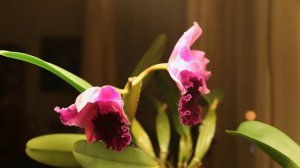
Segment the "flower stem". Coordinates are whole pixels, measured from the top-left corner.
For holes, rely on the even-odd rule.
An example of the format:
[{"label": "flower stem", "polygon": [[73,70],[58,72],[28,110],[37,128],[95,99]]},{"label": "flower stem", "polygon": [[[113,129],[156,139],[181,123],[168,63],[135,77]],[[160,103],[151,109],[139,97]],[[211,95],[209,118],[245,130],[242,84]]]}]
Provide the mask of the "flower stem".
[{"label": "flower stem", "polygon": [[161,64],[156,64],[149,67],[141,72],[138,76],[134,77],[130,77],[128,78],[128,82],[125,87],[124,89],[119,89],[121,88],[114,87],[120,94],[125,95],[123,94],[128,94],[129,90],[129,88],[131,88],[138,84],[150,73],[157,70],[166,70],[167,68],[167,63],[159,63]]},{"label": "flower stem", "polygon": [[158,70],[166,70],[167,68],[167,63],[159,63],[161,64],[156,64],[152,66],[149,67],[143,71],[136,77],[134,78],[132,82],[132,86],[134,86],[141,82],[147,75],[153,71]]}]

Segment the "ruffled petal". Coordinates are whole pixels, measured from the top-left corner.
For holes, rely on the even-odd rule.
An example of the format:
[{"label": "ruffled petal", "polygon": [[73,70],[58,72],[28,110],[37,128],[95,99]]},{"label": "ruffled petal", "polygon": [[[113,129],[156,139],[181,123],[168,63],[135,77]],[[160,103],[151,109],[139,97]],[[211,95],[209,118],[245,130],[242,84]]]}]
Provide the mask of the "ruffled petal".
[{"label": "ruffled petal", "polygon": [[93,119],[94,130],[95,136],[97,140],[102,140],[106,143],[107,147],[108,148],[119,151],[122,151],[126,146],[130,144],[131,140],[131,136],[129,132],[129,129],[126,122],[124,122],[124,117],[117,112],[103,112],[97,115],[97,117]]},{"label": "ruffled petal", "polygon": [[202,112],[201,108],[198,104],[199,96],[200,98],[199,88],[203,86],[203,80],[200,79],[195,75],[191,72],[187,71],[182,71],[181,74],[181,78],[183,81],[183,85],[186,89],[186,93],[182,95],[182,96],[179,101],[178,110],[180,114],[180,120],[182,124],[191,126],[200,123],[202,119],[201,116]]},{"label": "ruffled petal", "polygon": [[73,104],[68,107],[66,108],[55,107],[54,110],[55,111],[58,113],[59,113],[61,121],[64,125],[70,125],[68,126],[78,125],[76,118],[78,114],[78,112],[75,105]]},{"label": "ruffled petal", "polygon": [[[192,55],[191,60],[194,61],[198,62],[202,62],[203,65],[206,65],[209,61],[209,60],[205,58],[205,52],[197,50],[192,50],[190,51]],[[205,64],[203,60],[204,59],[206,60]]]}]

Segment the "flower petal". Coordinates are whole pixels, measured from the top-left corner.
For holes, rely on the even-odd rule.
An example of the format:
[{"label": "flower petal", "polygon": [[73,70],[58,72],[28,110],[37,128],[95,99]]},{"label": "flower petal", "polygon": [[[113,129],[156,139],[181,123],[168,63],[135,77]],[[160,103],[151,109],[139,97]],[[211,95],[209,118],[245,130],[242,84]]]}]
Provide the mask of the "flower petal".
[{"label": "flower petal", "polygon": [[122,98],[120,94],[114,87],[110,86],[106,85],[108,86],[105,86],[101,87],[101,91],[99,95],[98,100],[107,101],[122,101]]},{"label": "flower petal", "polygon": [[97,104],[99,109],[99,113],[105,113],[113,111],[114,112],[119,113],[127,124],[129,124],[129,122],[125,114],[123,109],[123,105],[120,105],[118,102],[114,101],[98,101]]},{"label": "flower petal", "polygon": [[77,98],[75,102],[76,107],[78,111],[81,111],[87,103],[94,103],[97,99],[99,95],[101,88],[99,87],[93,87],[89,88],[80,94]]},{"label": "flower petal", "polygon": [[66,108],[55,107],[54,110],[55,111],[60,114],[60,118],[62,123],[65,125],[70,125],[68,126],[76,125],[78,124],[74,121],[76,117],[78,114],[78,112],[75,105],[73,104],[68,107]]},{"label": "flower petal", "polygon": [[63,108],[61,109],[58,107],[54,108],[56,109],[54,110],[60,114],[60,118],[61,120],[64,125],[73,126],[77,126],[82,128],[89,124],[91,121],[91,119],[95,117],[97,113],[95,105],[91,103],[88,103],[79,113],[76,109],[76,106],[73,104],[67,108]]},{"label": "flower petal", "polygon": [[127,123],[124,122],[123,117],[120,113],[116,112],[101,112],[97,117],[93,119],[94,131],[95,136],[97,140],[102,140],[106,143],[108,148],[112,148],[111,149],[120,151],[124,149],[131,141],[131,137],[129,132],[129,128],[127,127]]},{"label": "flower petal", "polygon": [[194,22],[193,26],[184,33],[181,37],[176,44],[170,57],[169,62],[173,60],[177,56],[180,49],[182,45],[186,45],[191,46],[202,33],[202,30],[198,24],[199,23]]},{"label": "flower petal", "polygon": [[55,109],[60,115],[61,120],[63,124],[71,126],[77,126],[83,128],[85,128],[85,132],[87,139],[90,143],[95,141],[102,140],[106,143],[108,148],[120,151],[124,149],[131,141],[131,137],[128,126],[129,124],[123,109],[123,102],[120,94],[114,87],[110,86],[105,86],[101,87],[93,87],[88,89],[79,95],[76,100],[74,105],[73,104],[67,108],[62,108],[56,107]]},{"label": "flower petal", "polygon": [[93,124],[91,123],[85,127],[85,131],[86,137],[88,142],[91,143],[97,140],[96,137],[94,129],[95,129]]},{"label": "flower petal", "polygon": [[188,125],[190,126],[195,125],[201,122],[201,116],[202,112],[201,108],[198,104],[198,100],[200,96],[199,88],[203,86],[203,80],[199,80],[198,77],[191,72],[187,71],[182,71],[181,73],[181,77],[186,93],[182,95],[182,96],[179,101],[178,110],[180,114],[180,120],[182,124]]}]

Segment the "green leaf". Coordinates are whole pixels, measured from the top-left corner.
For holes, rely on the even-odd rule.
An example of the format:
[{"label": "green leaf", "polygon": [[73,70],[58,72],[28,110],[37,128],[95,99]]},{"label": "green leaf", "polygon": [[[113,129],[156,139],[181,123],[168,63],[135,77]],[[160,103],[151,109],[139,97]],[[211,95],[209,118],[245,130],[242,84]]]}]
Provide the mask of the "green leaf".
[{"label": "green leaf", "polygon": [[[142,71],[151,66],[156,64],[160,63],[162,57],[165,49],[166,47],[166,35],[164,34],[162,34],[157,37],[145,53],[139,61],[135,68],[134,69],[131,75],[133,77],[139,75]],[[146,78],[144,79],[143,80],[143,85],[142,90],[147,84],[149,79],[151,78],[152,74],[148,74]]]},{"label": "green leaf", "polygon": [[141,82],[136,85],[132,87],[132,80],[129,79],[129,80],[125,88],[128,92],[129,93],[123,94],[124,107],[123,107],[125,112],[127,116],[129,121],[132,122],[135,117],[135,116],[137,109],[140,96],[142,84],[142,82]]},{"label": "green leaf", "polygon": [[190,127],[185,126],[181,124],[179,119],[178,104],[180,94],[179,94],[178,90],[174,89],[167,79],[167,77],[161,72],[156,72],[155,74],[155,78],[160,90],[160,91],[165,99],[164,101],[167,102],[169,110],[170,110],[170,117],[173,125],[176,131],[179,135],[190,136]]},{"label": "green leaf", "polygon": [[155,64],[159,63],[164,52],[166,45],[166,35],[162,34],[160,35],[159,35],[151,45],[150,47],[139,61],[133,72],[132,71],[132,76],[136,76],[140,73],[145,69]]},{"label": "green leaf", "polygon": [[131,147],[127,147],[121,152],[114,151],[107,149],[105,144],[102,142],[96,142],[89,144],[85,141],[79,141],[75,144],[73,153],[78,162],[85,168],[159,168],[158,164],[153,158],[143,151],[137,148]]},{"label": "green leaf", "polygon": [[226,131],[228,134],[243,137],[252,142],[268,154],[283,167],[288,168],[300,168],[300,146],[289,137],[281,131],[274,127],[264,123],[256,121],[247,121],[242,123],[241,123],[236,131]]},{"label": "green leaf", "polygon": [[158,111],[156,119],[156,131],[159,145],[160,149],[160,159],[163,161],[165,161],[168,155],[169,151],[169,146],[171,135],[171,131],[169,119],[167,113],[167,104],[163,103],[159,103],[157,106],[157,111]]},{"label": "green leaf", "polygon": [[202,122],[202,123],[199,127],[199,133],[197,143],[195,149],[195,153],[193,158],[189,166],[189,168],[196,168],[200,166],[203,158],[209,149],[215,133],[216,129],[216,123],[217,117],[216,112],[216,108],[219,101],[219,99],[215,97],[214,101],[213,99],[210,105],[207,113],[205,117]]},{"label": "green leaf", "polygon": [[68,71],[61,68],[55,65],[48,62],[42,60],[42,59],[23,53],[0,50],[0,55],[10,58],[19,60],[33,64],[45,69],[51,72],[67,82],[76,89],[80,92],[82,92],[88,88],[92,87],[93,86],[84,80]]},{"label": "green leaf", "polygon": [[133,136],[135,144],[140,148],[149,154],[150,156],[155,157],[155,155],[151,141],[148,135],[144,129],[143,128],[141,124],[135,119],[134,119],[131,126],[131,132]]},{"label": "green leaf", "polygon": [[182,135],[180,136],[179,145],[178,161],[177,165],[179,165],[176,167],[187,167],[189,161],[192,155],[193,151],[192,152],[193,146],[193,144],[191,134],[187,134],[189,135]]},{"label": "green leaf", "polygon": [[80,167],[79,163],[77,162],[72,153],[75,142],[79,140],[85,139],[85,135],[81,134],[52,134],[48,135],[45,135],[37,137],[34,138],[28,141],[26,145],[26,154],[31,158],[34,160],[47,165],[58,167]]}]

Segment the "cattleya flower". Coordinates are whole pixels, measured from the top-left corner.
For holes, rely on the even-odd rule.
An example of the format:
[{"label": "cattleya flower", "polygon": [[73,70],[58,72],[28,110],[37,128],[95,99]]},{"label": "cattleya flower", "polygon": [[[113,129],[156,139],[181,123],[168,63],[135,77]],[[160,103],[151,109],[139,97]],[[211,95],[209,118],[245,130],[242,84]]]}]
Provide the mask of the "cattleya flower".
[{"label": "cattleya flower", "polygon": [[180,98],[178,108],[180,115],[180,120],[182,124],[189,125],[195,125],[201,122],[201,117],[202,109],[198,104],[198,100],[201,94],[208,94],[209,90],[206,85],[206,80],[208,80],[211,75],[211,72],[206,70],[206,66],[209,61],[205,56],[205,52],[196,50],[191,50],[190,47],[200,35],[201,35],[202,31],[198,24],[195,22],[193,26],[189,30],[184,33],[175,46],[171,55],[168,62],[168,72],[172,78],[176,83],[181,92],[182,97]]},{"label": "cattleya flower", "polygon": [[60,114],[61,121],[64,125],[73,126],[77,126],[83,128],[85,128],[85,132],[88,142],[91,143],[95,141],[101,140],[105,142],[108,148],[119,151],[123,150],[126,146],[130,144],[131,140],[131,136],[128,127],[129,123],[123,110],[123,102],[120,94],[111,86],[105,86],[101,87],[93,87],[88,89],[79,95],[76,100],[75,103],[66,108],[62,108],[56,107],[54,110]]}]

